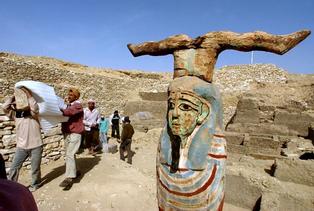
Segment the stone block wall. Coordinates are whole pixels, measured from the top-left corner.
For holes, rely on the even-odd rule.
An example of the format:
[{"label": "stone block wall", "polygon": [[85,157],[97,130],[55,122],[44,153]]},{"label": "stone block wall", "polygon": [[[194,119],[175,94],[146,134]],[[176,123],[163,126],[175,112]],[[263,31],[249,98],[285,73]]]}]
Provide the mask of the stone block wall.
[{"label": "stone block wall", "polygon": [[269,159],[273,159],[273,158],[281,155],[282,145],[283,147],[284,141],[276,135],[262,134],[237,133],[235,132],[227,132],[225,133],[227,144],[227,148],[228,152],[247,155],[265,155],[269,157]]},{"label": "stone block wall", "polygon": [[309,136],[309,129],[313,121],[314,123],[314,114],[310,109],[306,110],[289,110],[289,105],[272,106],[272,105],[265,106],[263,100],[253,97],[248,96],[244,96],[239,102],[237,108],[236,113],[231,122],[228,124],[227,129],[229,131],[244,133],[254,133],[273,134],[280,135],[301,136],[305,137]]},{"label": "stone block wall", "polygon": [[290,182],[307,185],[310,186],[314,186],[314,160],[309,159],[309,160],[287,159],[282,160],[276,159],[275,163],[273,168],[274,168],[273,176],[274,176],[280,180]]}]

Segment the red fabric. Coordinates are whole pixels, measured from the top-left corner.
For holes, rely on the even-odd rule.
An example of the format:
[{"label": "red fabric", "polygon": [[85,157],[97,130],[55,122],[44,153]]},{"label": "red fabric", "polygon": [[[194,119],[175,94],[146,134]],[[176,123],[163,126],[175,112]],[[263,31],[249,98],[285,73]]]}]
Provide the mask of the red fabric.
[{"label": "red fabric", "polygon": [[62,123],[62,132],[65,133],[75,133],[82,134],[84,131],[84,127],[83,120],[84,114],[82,105],[78,102],[75,102],[69,106],[65,109],[62,110],[64,116],[68,116],[69,118],[68,122],[66,122]]},{"label": "red fabric", "polygon": [[220,203],[219,208],[218,206],[218,211],[223,211],[224,201],[225,196],[223,196],[223,198],[221,202]]},{"label": "red fabric", "polygon": [[27,188],[22,185],[15,182],[3,179],[0,179],[0,211],[38,211],[38,209],[35,201],[32,194]]}]

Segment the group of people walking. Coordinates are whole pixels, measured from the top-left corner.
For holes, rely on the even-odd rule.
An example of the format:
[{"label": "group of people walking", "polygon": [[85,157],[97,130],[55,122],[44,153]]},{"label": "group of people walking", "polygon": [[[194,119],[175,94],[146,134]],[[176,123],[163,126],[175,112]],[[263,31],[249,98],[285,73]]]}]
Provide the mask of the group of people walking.
[{"label": "group of people walking", "polygon": [[[105,153],[109,152],[109,147],[107,135],[109,129],[109,125],[111,125],[111,138],[114,138],[120,142],[120,148],[119,146],[120,156],[121,160],[125,160],[124,152],[127,152],[128,163],[132,165],[131,139],[134,133],[133,127],[130,123],[130,120],[128,116],[122,117],[118,114],[120,113],[116,110],[108,119],[100,115],[100,113],[96,107],[96,101],[91,99],[88,102],[88,107],[84,109],[84,117],[83,121],[85,128],[85,132],[81,144],[81,149],[87,148],[90,155],[96,155],[97,151],[101,150]],[[123,124],[123,129],[120,137],[120,126],[121,120]]]},{"label": "group of people walking", "polygon": [[[102,116],[97,108],[95,100],[89,100],[87,108],[84,108],[79,100],[80,96],[79,90],[75,88],[70,88],[65,99],[65,103],[59,108],[63,115],[69,119],[61,124],[61,129],[64,137],[65,163],[66,168],[65,173],[65,179],[58,185],[65,190],[69,190],[72,186],[74,179],[80,176],[80,171],[78,171],[76,163],[76,154],[79,150],[79,148],[88,149],[88,154],[94,155],[99,151],[108,152],[108,140],[107,136],[110,124],[112,132],[111,137],[115,138],[120,144],[120,159],[125,160],[125,152],[127,152],[128,163],[132,164],[131,142],[134,131],[128,116],[121,118],[117,110],[108,118]],[[39,108],[38,104],[32,95],[31,91],[24,87],[20,89],[25,93],[28,105],[26,109],[20,110],[18,107],[19,100],[13,94],[3,105],[3,110],[10,118],[15,120],[16,126],[16,150],[13,161],[9,169],[8,179],[14,181],[18,181],[19,172],[25,160],[30,156],[31,164],[31,169],[32,181],[29,190],[34,191],[40,187],[41,183],[41,172],[40,167],[43,149],[43,144],[39,119]],[[122,128],[121,138],[119,128],[122,119]]]}]

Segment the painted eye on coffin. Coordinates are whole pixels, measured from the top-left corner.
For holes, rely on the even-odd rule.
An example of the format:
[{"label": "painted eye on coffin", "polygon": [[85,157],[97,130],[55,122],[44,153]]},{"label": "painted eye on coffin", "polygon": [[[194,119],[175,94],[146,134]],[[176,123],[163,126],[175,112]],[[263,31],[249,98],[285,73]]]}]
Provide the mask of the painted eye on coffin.
[{"label": "painted eye on coffin", "polygon": [[171,109],[174,109],[175,105],[173,102],[169,102],[168,106],[170,110]]},{"label": "painted eye on coffin", "polygon": [[183,103],[179,105],[179,108],[184,111],[188,111],[195,110],[194,108],[187,104]]}]

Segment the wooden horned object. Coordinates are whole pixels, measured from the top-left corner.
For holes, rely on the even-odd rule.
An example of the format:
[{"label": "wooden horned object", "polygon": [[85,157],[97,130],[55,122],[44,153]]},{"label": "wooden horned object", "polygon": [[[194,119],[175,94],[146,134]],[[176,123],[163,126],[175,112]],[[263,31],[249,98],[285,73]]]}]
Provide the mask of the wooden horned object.
[{"label": "wooden horned object", "polygon": [[271,52],[282,55],[291,49],[306,38],[310,34],[310,30],[304,30],[286,35],[274,35],[259,31],[240,34],[232,32],[226,31],[211,32],[193,39],[188,36],[183,34],[172,36],[158,42],[145,42],[137,45],[129,44],[128,47],[131,52],[134,56],[148,55],[157,56],[170,54],[174,54],[174,78],[182,76],[197,76],[209,82],[212,81],[215,64],[220,53],[225,50],[230,49],[241,51],[254,51],[254,50]]},{"label": "wooden horned object", "polygon": [[173,36],[157,42],[145,42],[137,45],[129,44],[128,48],[134,56],[149,55],[157,56],[170,54],[174,54],[174,79],[170,84],[168,90],[168,99],[167,122],[162,132],[158,146],[156,166],[157,176],[157,194],[159,210],[223,210],[224,194],[226,150],[226,143],[223,132],[222,109],[220,94],[218,90],[212,83],[214,67],[219,54],[223,51],[229,49],[244,51],[251,51],[256,50],[272,52],[278,54],[284,54],[310,35],[310,31],[305,30],[286,35],[274,35],[259,31],[250,33],[239,34],[232,32],[210,32],[202,36],[193,39],[184,34]]}]

